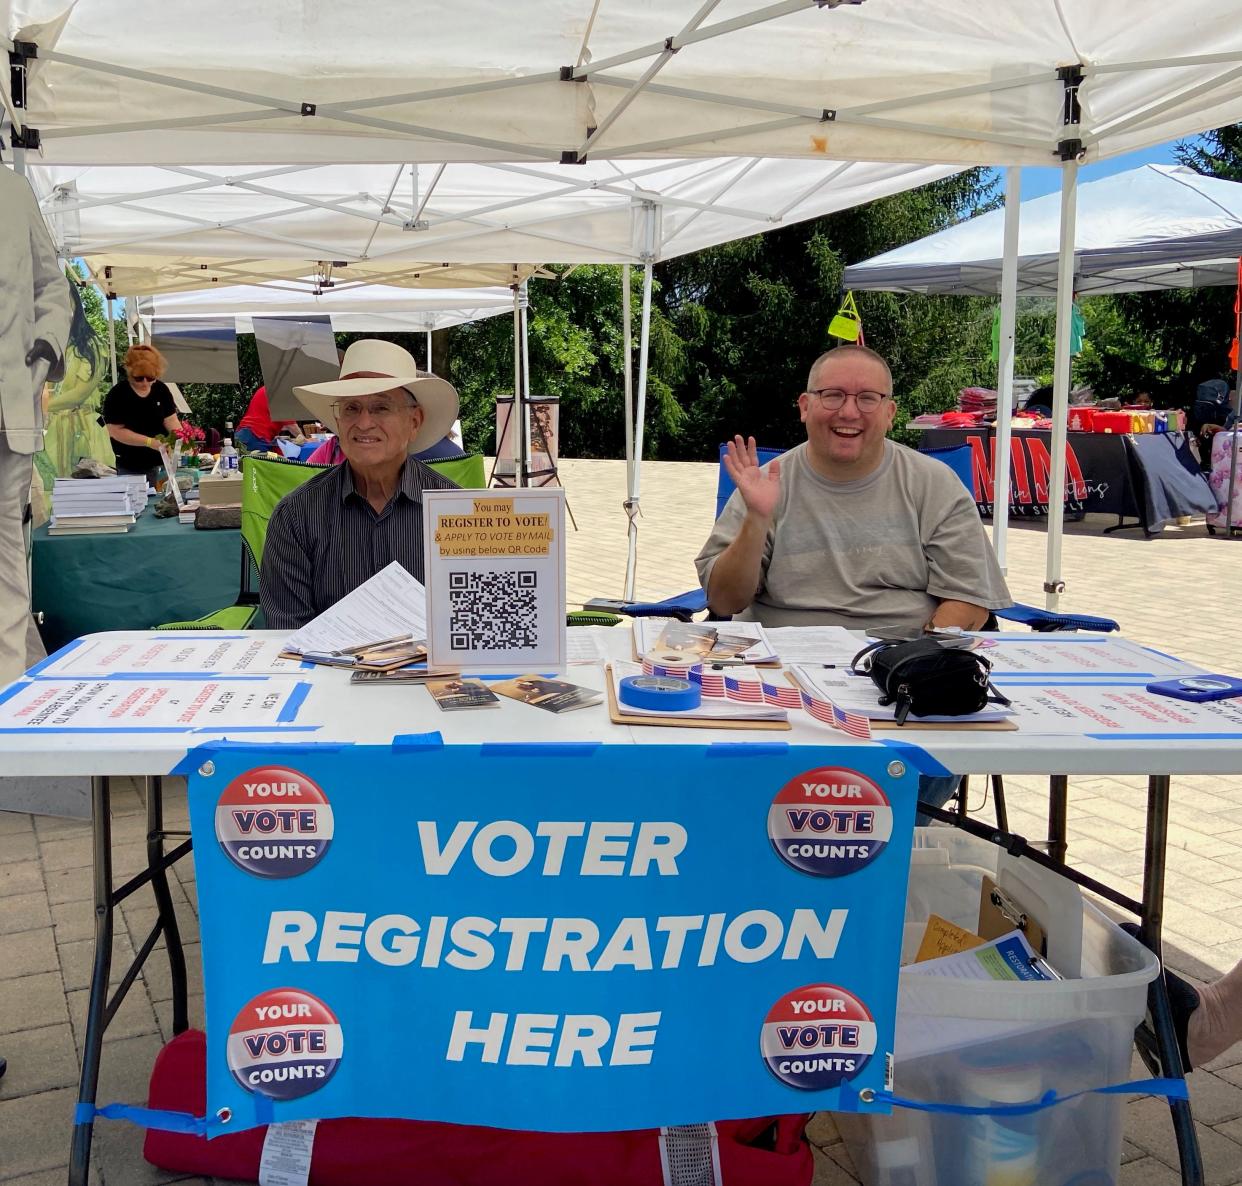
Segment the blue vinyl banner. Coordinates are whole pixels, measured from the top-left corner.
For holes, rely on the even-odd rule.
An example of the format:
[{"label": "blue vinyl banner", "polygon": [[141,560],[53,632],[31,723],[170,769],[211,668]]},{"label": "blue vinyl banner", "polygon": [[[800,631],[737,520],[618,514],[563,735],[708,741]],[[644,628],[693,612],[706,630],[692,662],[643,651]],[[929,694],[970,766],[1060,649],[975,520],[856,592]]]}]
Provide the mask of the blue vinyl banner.
[{"label": "blue vinyl banner", "polygon": [[208,1115],[229,1108],[228,1132],[271,1121],[354,1116],[397,1117],[548,1131],[619,1130],[855,1106],[855,1092],[887,1086],[920,750],[909,747],[799,747],[767,743],[690,746],[516,745],[442,746],[433,735],[391,748],[208,744],[187,759],[197,874],[208,1033]]}]

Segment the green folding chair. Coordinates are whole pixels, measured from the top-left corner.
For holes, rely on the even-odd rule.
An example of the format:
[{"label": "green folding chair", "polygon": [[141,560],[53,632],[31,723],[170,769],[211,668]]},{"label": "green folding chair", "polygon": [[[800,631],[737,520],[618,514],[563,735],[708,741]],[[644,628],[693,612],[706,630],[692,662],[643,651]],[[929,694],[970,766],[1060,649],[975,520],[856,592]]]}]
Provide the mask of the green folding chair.
[{"label": "green folding chair", "polygon": [[[163,623],[153,628],[163,630],[240,630],[251,627],[259,613],[259,594],[255,577],[260,569],[268,524],[277,502],[326,467],[289,460],[249,456],[242,458],[242,483],[240,589],[235,603],[196,619]],[[481,489],[485,487],[485,467],[481,454],[434,460],[425,464],[463,489]]]}]

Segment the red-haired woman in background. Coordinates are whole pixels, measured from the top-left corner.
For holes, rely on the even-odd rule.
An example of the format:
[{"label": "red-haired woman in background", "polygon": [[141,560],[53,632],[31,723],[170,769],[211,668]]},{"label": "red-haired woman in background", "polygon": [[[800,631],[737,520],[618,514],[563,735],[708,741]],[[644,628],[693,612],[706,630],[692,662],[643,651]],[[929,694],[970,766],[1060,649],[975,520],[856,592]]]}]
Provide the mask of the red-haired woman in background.
[{"label": "red-haired woman in background", "polygon": [[156,437],[164,433],[175,432],[180,426],[171,391],[161,380],[166,364],[160,352],[150,345],[139,344],[129,347],[124,360],[126,378],[115,385],[105,396],[102,414],[112,444],[118,474],[145,474],[150,485],[154,483],[156,472],[161,464]]}]

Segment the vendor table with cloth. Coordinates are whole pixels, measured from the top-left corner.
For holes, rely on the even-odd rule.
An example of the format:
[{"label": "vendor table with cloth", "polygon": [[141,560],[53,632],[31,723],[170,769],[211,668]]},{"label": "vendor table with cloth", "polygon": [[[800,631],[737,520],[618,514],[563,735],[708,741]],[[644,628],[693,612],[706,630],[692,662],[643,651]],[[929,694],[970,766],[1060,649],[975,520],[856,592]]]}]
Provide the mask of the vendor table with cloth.
[{"label": "vendor table with cloth", "polygon": [[[1149,534],[1178,517],[1205,513],[1216,505],[1183,433],[1123,434],[1069,432],[1066,449],[1067,471],[1065,507],[1067,512],[1116,514],[1120,521],[1131,516]],[[1014,426],[1011,449],[1010,515],[1016,519],[1047,516],[1051,432]],[[972,457],[972,490],[981,515],[991,516],[994,502],[995,430],[991,425],[972,429],[924,429],[919,448],[925,451],[970,446]]]},{"label": "vendor table with cloth", "polygon": [[[116,634],[81,640],[0,694],[0,756],[9,772],[27,775],[92,775],[95,876],[96,950],[85,1038],[77,1123],[73,1135],[71,1183],[86,1183],[103,1031],[162,933],[172,971],[174,1030],[181,1033],[187,1026],[185,965],[165,872],[190,850],[189,839],[166,853],[160,776],[187,772],[191,781],[191,820],[199,845],[200,897],[208,865],[239,867],[268,861],[270,868],[246,870],[263,894],[305,889],[304,909],[273,912],[267,950],[276,952],[277,985],[292,973],[277,957],[290,952],[296,970],[317,950],[316,960],[343,961],[353,974],[362,974],[360,959],[382,965],[420,960],[419,976],[427,966],[436,967],[449,941],[427,921],[424,952],[412,954],[408,928],[403,939],[395,914],[383,915],[378,933],[368,924],[374,914],[325,914],[309,868],[332,846],[348,844],[349,822],[376,785],[403,769],[408,797],[416,797],[427,788],[412,772],[424,771],[437,777],[429,786],[438,787],[457,770],[450,794],[425,800],[443,807],[444,820],[417,822],[418,838],[409,837],[410,853],[422,852],[430,874],[436,859],[450,864],[468,852],[472,869],[491,860],[496,881],[466,882],[466,898],[458,909],[472,916],[476,934],[492,913],[538,914],[538,903],[528,901],[520,880],[506,881],[513,860],[523,866],[532,859],[521,839],[522,804],[533,786],[561,800],[553,819],[569,822],[539,826],[553,829],[533,858],[555,873],[578,862],[612,860],[611,888],[640,897],[649,891],[649,883],[630,879],[661,870],[660,862],[674,860],[683,847],[672,831],[646,837],[645,846],[606,848],[616,840],[599,840],[590,859],[579,848],[594,835],[571,824],[574,819],[624,820],[653,814],[643,797],[666,792],[671,818],[695,819],[691,834],[698,840],[717,836],[716,828],[737,825],[734,814],[745,817],[747,829],[758,819],[763,851],[774,849],[792,868],[770,814],[766,836],[762,833],[767,804],[778,805],[812,770],[823,777],[815,785],[852,794],[855,784],[888,788],[875,802],[892,803],[891,815],[868,817],[876,841],[908,840],[915,771],[1054,775],[1048,837],[1050,852],[1065,853],[1067,775],[1139,774],[1148,777],[1146,860],[1141,903],[1097,883],[1085,883],[1140,917],[1145,942],[1159,952],[1171,775],[1180,774],[1242,774],[1242,708],[1222,708],[1216,727],[1183,727],[1179,733],[1159,723],[1116,728],[1105,711],[1090,707],[1101,678],[1085,679],[1066,648],[1081,644],[1097,656],[1114,647],[1129,648],[1108,679],[1126,699],[1154,675],[1198,670],[1132,644],[1077,636],[1024,636],[1001,681],[1019,709],[1017,731],[901,729],[861,742],[793,710],[789,733],[749,734],[733,731],[611,725],[604,705],[557,716],[508,699],[482,712],[440,713],[426,691],[416,686],[351,686],[348,672],[326,668],[286,668],[275,656],[279,634],[257,631],[247,635],[177,633],[157,661],[150,658],[159,635]],[[243,830],[253,826],[280,841],[284,815],[270,810],[262,821],[244,803],[243,794],[279,795],[301,768],[330,772],[340,765],[351,772],[359,803],[345,803],[339,794],[340,820],[334,835],[331,811],[308,822],[314,844],[253,846]],[[118,775],[148,776],[148,869],[120,887],[112,887],[109,778]],[[121,899],[147,883],[153,887],[158,909],[158,922],[109,1001],[114,909]],[[633,984],[636,1009],[620,1055],[640,1063],[662,1009],[674,1014],[678,999],[664,979]],[[509,1097],[501,1110],[483,1090],[470,1098],[450,1093],[432,1109],[439,1117],[480,1124],[490,1114],[499,1125],[523,1126],[520,1106]],[[513,1034],[506,1054],[485,1057],[484,1062],[513,1062],[513,1043],[519,1045],[517,1061],[549,1062],[565,1038],[553,1013],[538,1014],[543,1028]],[[221,1090],[234,1090],[244,1069],[259,1075],[264,1038],[246,1023],[241,1011],[233,1020],[228,1069],[219,1084]],[[310,1060],[320,1077],[335,1075],[337,1062],[346,1068],[365,1065],[361,1051],[341,1062],[341,1026],[323,1001],[311,994],[302,1008],[326,1010],[319,1029],[328,1034]],[[806,1111],[831,1105],[832,1094],[791,1091],[768,1059],[771,1081],[754,1098],[770,1111]],[[828,923],[820,917],[811,925],[803,916],[797,936],[792,928],[764,951],[784,950],[781,959],[797,959],[808,944],[818,958],[831,958]],[[1156,983],[1154,1017],[1161,1064],[1167,1076],[1180,1078],[1181,1070],[1162,980]],[[236,1126],[315,1114],[292,1106],[288,1095],[262,1101],[258,1095],[237,1113]],[[630,631],[582,628],[574,634],[601,658],[629,658]],[[1186,1182],[1200,1182],[1198,1155],[1186,1102],[1172,1103]],[[509,960],[524,961],[527,952],[546,950],[537,925],[549,919],[527,918],[501,920],[525,938],[508,946]],[[735,955],[757,937],[746,928],[771,912],[744,909],[738,931],[720,915],[720,951],[732,946]],[[1030,732],[1023,733],[1022,691],[1064,679],[1064,697],[1040,696],[1065,725],[1054,720],[1051,733],[1048,712],[1034,707],[1027,717]],[[853,1021],[850,1041],[886,1040],[886,990],[876,987],[875,1030],[864,1005],[856,1016],[868,1015],[861,1031]],[[633,978],[641,942],[633,932],[620,940],[620,926],[603,953],[633,967],[617,974]],[[492,1036],[484,1013],[476,1012],[463,1021],[462,1043],[490,1050],[489,1042],[501,1043],[501,1030]],[[820,901],[841,893],[852,867],[800,881]],[[220,1016],[237,1008],[224,1000],[214,1005],[211,986],[223,972],[218,966],[206,968],[209,1040],[213,1025],[221,1042]],[[332,892],[348,894],[347,911],[361,911],[371,873],[363,868]],[[845,845],[832,859],[878,862],[862,875],[877,871],[884,843],[865,846]],[[569,679],[584,686],[603,688],[606,674],[600,662],[570,666]],[[775,1001],[766,1020],[763,1052],[767,1060],[768,1043],[792,1031],[779,1018],[780,1001]],[[649,1123],[650,1106],[631,1091],[625,1123]],[[377,868],[388,845],[389,815],[381,815],[373,831]],[[195,642],[215,666],[199,667],[213,678],[187,673]],[[752,1000],[744,1011],[747,1048],[759,1049]],[[135,707],[137,688],[160,684],[159,670],[169,671],[161,692]],[[706,939],[695,939],[693,949],[701,968],[715,962]],[[222,892],[199,904],[207,913],[234,906]],[[110,719],[129,712],[126,728],[93,725],[99,713]],[[420,914],[420,904],[403,897],[383,908]],[[775,647],[791,646],[798,631],[770,631]],[[267,998],[279,991],[271,986],[248,1003],[258,1010],[272,1007]],[[726,907],[732,909],[732,878],[717,875]],[[827,977],[839,979],[860,972],[855,963],[828,970]],[[542,1002],[525,991],[510,1008],[539,1008]],[[209,953],[208,922],[204,916],[204,949],[208,964],[234,963]],[[581,776],[593,763],[609,775],[596,783]],[[671,944],[654,966],[670,968],[682,958],[670,955]],[[259,958],[252,942],[237,951],[237,961]],[[39,709],[15,725],[15,704]],[[486,796],[496,790],[505,793],[504,807],[494,808]],[[574,970],[572,936],[559,936]],[[497,830],[482,843],[472,830],[490,819],[481,828]],[[714,779],[703,770],[727,770],[733,782]],[[101,675],[109,661],[122,668],[109,680]],[[724,1097],[705,1092],[697,1097],[727,1106]],[[878,936],[875,959],[885,960],[884,937]],[[478,775],[490,763],[493,787]],[[630,781],[618,786],[615,771],[626,771]],[[692,951],[685,932],[676,951]],[[803,975],[802,964],[794,962],[786,974]],[[767,779],[751,788],[750,771]],[[1032,859],[1056,866],[1055,860],[1030,853]],[[589,913],[592,906],[575,901],[573,909]],[[999,843],[1014,845],[1014,838],[996,834]],[[879,1073],[881,1062],[876,1058],[867,1074]],[[133,668],[143,664],[150,674],[138,676]],[[469,825],[448,816],[471,815]],[[896,844],[889,849],[890,860],[899,860]],[[423,806],[418,811],[433,814],[441,807]],[[1139,709],[1155,722],[1150,704]],[[673,1123],[689,1121],[684,1108]],[[636,807],[626,804],[632,786]],[[258,760],[266,764],[262,772],[251,768]],[[690,805],[678,816],[676,802]],[[753,807],[743,795],[755,791]],[[616,828],[615,823],[582,826]],[[343,1083],[353,1071],[336,1076]],[[841,1091],[840,1082],[824,1090]],[[830,811],[823,826],[833,826]],[[701,905],[694,915],[707,917]],[[568,1123],[581,1125],[581,1114]],[[235,822],[244,832],[232,834]]]},{"label": "vendor table with cloth", "polygon": [[164,622],[192,618],[232,603],[238,593],[242,535],[238,529],[200,530],[173,517],[159,519],[150,505],[126,534],[49,535],[46,525],[34,532],[32,550],[32,609],[43,614],[41,632],[46,648],[52,652],[74,638],[107,630],[139,630]]}]

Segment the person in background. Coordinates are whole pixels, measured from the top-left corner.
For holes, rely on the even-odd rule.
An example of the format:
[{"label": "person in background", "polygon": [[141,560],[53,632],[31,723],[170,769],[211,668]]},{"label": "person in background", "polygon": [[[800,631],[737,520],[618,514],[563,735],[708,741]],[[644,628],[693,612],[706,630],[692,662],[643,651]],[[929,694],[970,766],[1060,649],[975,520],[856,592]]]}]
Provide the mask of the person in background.
[{"label": "person in background", "polygon": [[246,411],[236,430],[236,444],[243,446],[247,452],[267,452],[273,450],[277,436],[283,431],[297,442],[303,439],[298,421],[287,421],[277,422],[272,419],[265,385],[261,385],[253,394]]},{"label": "person in background", "polygon": [[102,418],[110,436],[118,474],[143,474],[152,485],[161,464],[156,438],[161,434],[174,432],[181,427],[170,389],[161,380],[166,368],[165,359],[159,351],[147,344],[137,344],[130,347],[124,358],[125,377],[104,396]]},{"label": "person in background", "polygon": [[[454,429],[460,434],[460,423],[455,421],[452,429],[440,440],[414,455],[421,461],[427,461],[462,457],[466,456],[458,439],[454,439]],[[336,436],[331,436],[325,441],[321,442],[306,459],[306,464],[317,465],[336,465],[346,459]]]}]

